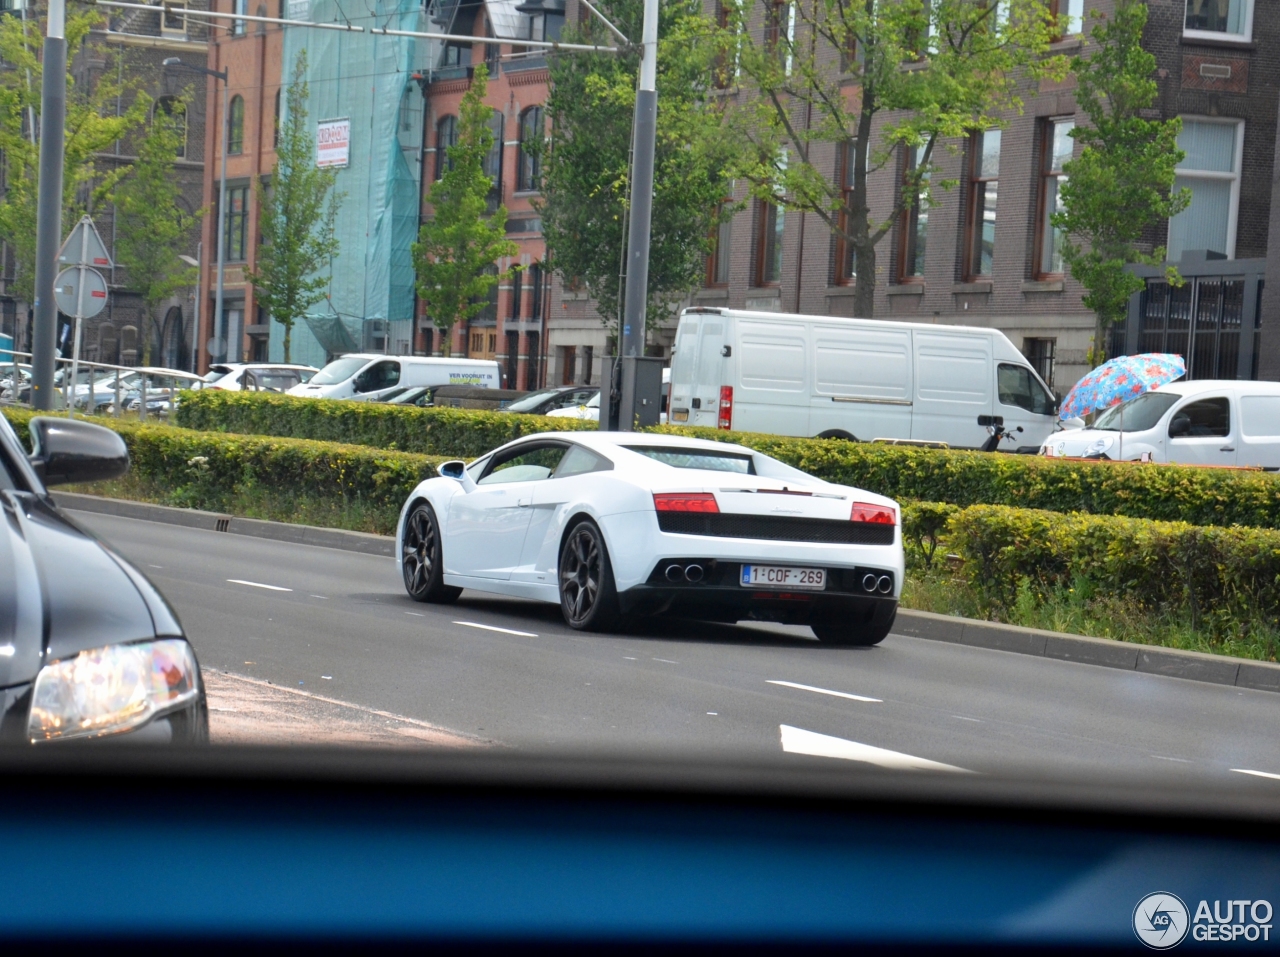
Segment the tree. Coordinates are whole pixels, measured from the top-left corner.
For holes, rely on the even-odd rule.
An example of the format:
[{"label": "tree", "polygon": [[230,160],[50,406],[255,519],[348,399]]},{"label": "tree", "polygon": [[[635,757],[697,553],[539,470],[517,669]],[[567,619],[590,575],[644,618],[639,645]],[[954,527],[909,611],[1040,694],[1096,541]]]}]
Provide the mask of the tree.
[{"label": "tree", "polygon": [[[488,198],[494,182],[483,170],[484,160],[495,143],[490,124],[493,110],[484,104],[488,74],[483,63],[475,68],[470,88],[461,100],[457,143],[447,149],[447,164],[442,176],[432,187],[427,198],[432,208],[432,217],[422,224],[418,240],[412,247],[418,290],[436,326],[447,333],[457,322],[467,323],[485,308],[491,288],[511,277],[513,269],[499,270],[494,266],[500,258],[516,256],[520,247],[506,236],[506,206],[499,204],[492,213],[487,213]],[[445,335],[445,354],[449,355],[451,336]]]},{"label": "tree", "polygon": [[291,334],[295,323],[309,307],[324,298],[330,279],[321,274],[341,248],[333,227],[344,195],[334,190],[335,171],[317,168],[314,147],[314,133],[309,122],[306,49],[298,53],[286,95],[286,108],[280,131],[269,189],[255,181],[255,192],[260,209],[259,230],[262,237],[249,278],[255,290],[256,303],[283,327],[283,361],[291,362]]},{"label": "tree", "polygon": [[136,159],[129,175],[117,185],[113,197],[117,212],[116,259],[126,270],[129,284],[143,299],[147,317],[143,338],[143,365],[151,365],[152,333],[160,331],[155,309],[176,291],[194,283],[197,271],[183,263],[178,254],[189,239],[194,225],[204,214],[204,209],[193,214],[185,211],[180,202],[181,188],[174,174],[176,156],[183,141],[185,103],[180,100],[169,109],[154,108],[148,130],[138,143]]},{"label": "tree", "polygon": [[[1091,52],[1073,57],[1071,67],[1077,78],[1076,103],[1089,119],[1089,126],[1077,126],[1070,135],[1084,146],[1079,157],[1063,165],[1066,180],[1059,193],[1063,209],[1052,216],[1052,223],[1066,234],[1063,257],[1073,277],[1086,288],[1083,303],[1097,314],[1091,364],[1105,360],[1105,333],[1108,325],[1125,320],[1130,295],[1143,289],[1145,281],[1128,268],[1132,264],[1158,265],[1164,260],[1165,248],[1144,252],[1140,244],[1144,233],[1185,209],[1190,200],[1190,190],[1173,191],[1177,166],[1186,155],[1177,146],[1182,120],[1146,118],[1157,96],[1156,59],[1141,46],[1148,11],[1142,0],[1119,0],[1112,19],[1094,10]],[[1175,267],[1167,267],[1171,282],[1180,282]]]},{"label": "tree", "polygon": [[[1044,55],[1057,29],[1044,0],[1002,0],[998,3],[967,0],[796,0],[789,4],[761,0],[765,23],[763,40],[753,34],[752,0],[731,7],[725,42],[733,44],[748,88],[739,100],[737,123],[755,158],[745,174],[758,198],[791,209],[814,213],[851,249],[856,267],[855,316],[871,317],[877,280],[876,247],[900,217],[918,203],[928,206],[931,188],[953,185],[935,178],[939,143],[1002,125],[1004,116],[1021,109],[1020,91],[1028,78],[1062,75],[1066,60]],[[886,219],[877,219],[868,196],[868,178],[888,165],[897,170],[902,150],[914,151]],[[829,161],[832,146],[844,154],[833,177]]]},{"label": "tree", "polygon": [[[568,283],[586,287],[606,325],[615,329],[623,307],[623,253],[626,241],[632,125],[640,55],[635,48],[620,54],[575,54],[550,59],[551,91],[547,104],[551,136],[542,151],[541,215],[550,264]],[[730,197],[737,153],[726,124],[720,97],[711,88],[721,41],[695,0],[677,0],[660,5],[657,73],[658,109],[646,324],[649,328],[666,316],[671,303],[682,298],[701,283],[711,235],[718,224],[736,211]],[[641,36],[643,0],[605,0],[602,12],[628,36]],[[572,39],[614,45],[617,39],[589,20]]]},{"label": "tree", "polygon": [[[41,20],[0,16],[0,60],[8,67],[0,73],[0,149],[6,162],[6,188],[0,202],[0,238],[15,250],[16,275],[12,288],[26,302],[33,301],[39,161],[39,146],[31,130],[31,119],[40,115],[42,64],[37,54],[42,45]],[[92,204],[108,196],[129,167],[123,165],[102,176],[94,159],[145,121],[149,100],[135,96],[135,83],[117,80],[112,59],[121,54],[106,50],[108,64],[90,89],[78,87],[69,69],[67,81],[62,217],[64,226],[78,220]],[[67,48],[74,51],[101,22],[101,13],[68,14],[66,25]],[[131,103],[119,116],[114,115],[118,97]]]}]

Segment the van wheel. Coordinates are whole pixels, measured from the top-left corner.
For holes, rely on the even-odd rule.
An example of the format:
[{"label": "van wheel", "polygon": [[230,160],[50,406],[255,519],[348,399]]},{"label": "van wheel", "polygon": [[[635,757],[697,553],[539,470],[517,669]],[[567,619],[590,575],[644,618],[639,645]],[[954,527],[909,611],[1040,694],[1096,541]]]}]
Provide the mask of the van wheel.
[{"label": "van wheel", "polygon": [[816,438],[823,439],[837,439],[855,442],[859,441],[855,436],[844,430],[834,429],[825,431],[819,434]]}]

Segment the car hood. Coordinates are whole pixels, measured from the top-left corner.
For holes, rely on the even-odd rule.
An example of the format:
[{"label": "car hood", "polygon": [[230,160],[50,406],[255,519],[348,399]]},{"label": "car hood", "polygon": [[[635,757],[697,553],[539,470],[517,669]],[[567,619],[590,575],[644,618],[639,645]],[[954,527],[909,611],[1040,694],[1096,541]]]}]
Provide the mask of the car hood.
[{"label": "car hood", "polygon": [[42,498],[32,493],[0,492],[0,688],[31,681],[43,664],[95,647],[168,635],[182,636],[181,628],[172,610],[147,579]]},{"label": "car hood", "polygon": [[[1087,429],[1057,431],[1046,438],[1041,447],[1041,453],[1057,457],[1080,457],[1106,455],[1111,458],[1116,458],[1119,450],[1120,433],[1116,431]],[[1135,438],[1131,432],[1126,437],[1126,444],[1131,444]]]}]

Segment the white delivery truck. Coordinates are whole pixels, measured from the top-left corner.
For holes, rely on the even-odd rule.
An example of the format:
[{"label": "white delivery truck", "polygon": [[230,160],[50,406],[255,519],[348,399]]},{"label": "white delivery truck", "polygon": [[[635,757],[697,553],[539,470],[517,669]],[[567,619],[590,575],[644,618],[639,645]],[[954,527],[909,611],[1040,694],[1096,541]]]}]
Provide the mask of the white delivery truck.
[{"label": "white delivery truck", "polygon": [[378,401],[391,392],[409,387],[424,387],[446,385],[462,385],[486,388],[499,388],[500,373],[497,361],[432,357],[392,356],[376,354],[348,354],[329,363],[309,380],[288,390],[289,395],[319,398],[346,398],[364,401]]},{"label": "white delivery truck", "polygon": [[1000,416],[1012,438],[1007,447],[1038,449],[1057,423],[1057,400],[1025,358],[1000,331],[985,328],[785,314],[714,308],[689,308],[680,316],[671,369],[670,422],[785,435],[868,440],[880,438],[944,443],[957,448],[979,448],[990,436],[978,417]]}]

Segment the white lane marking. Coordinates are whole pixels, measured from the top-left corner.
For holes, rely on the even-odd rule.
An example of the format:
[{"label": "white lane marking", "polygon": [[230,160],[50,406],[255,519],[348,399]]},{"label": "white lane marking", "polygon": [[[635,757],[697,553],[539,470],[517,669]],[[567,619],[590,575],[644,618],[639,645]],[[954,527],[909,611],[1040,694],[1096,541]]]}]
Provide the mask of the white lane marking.
[{"label": "white lane marking", "polygon": [[328,596],[322,596],[313,594],[308,597],[311,597],[324,600],[329,600]]},{"label": "white lane marking", "polygon": [[718,712],[707,712],[706,714],[709,716],[718,716]]},{"label": "white lane marking", "polygon": [[292,592],[293,589],[284,587],[244,580],[228,579],[227,582],[276,591],[285,592]]},{"label": "white lane marking", "polygon": [[525,637],[539,637],[538,634],[479,623],[466,621],[453,621],[456,624],[491,631]]},{"label": "white lane marking", "polygon": [[16,654],[16,649],[12,642],[4,645],[0,646],[0,657],[12,657]]},{"label": "white lane marking", "polygon": [[1191,763],[1190,759],[1184,759],[1176,757],[1167,756],[1152,754],[1151,758],[1180,763]]},{"label": "white lane marking", "polygon": [[324,675],[320,677],[324,680],[332,680],[332,676]]},{"label": "white lane marking", "polygon": [[895,770],[928,770],[970,773],[967,769],[861,743],[785,725],[780,725],[781,741],[784,752],[857,761]]},{"label": "white lane marking", "polygon": [[624,656],[623,655],[624,660],[628,660],[635,661],[638,659],[634,657]]},{"label": "white lane marking", "polygon": [[850,693],[832,690],[781,680],[768,680],[767,683],[796,689],[809,691],[848,699],[862,702],[875,703],[883,703],[883,699],[874,698]]},{"label": "white lane marking", "polygon": [[667,659],[657,658],[655,657],[650,660],[652,660],[664,663],[678,664],[679,662]]},{"label": "white lane marking", "polygon": [[148,567],[156,569],[163,569],[163,566],[161,566],[153,564],[148,564]]},{"label": "white lane marking", "polygon": [[406,610],[405,614],[407,615],[419,617],[425,617],[425,615],[421,613],[407,612]]},{"label": "white lane marking", "polygon": [[978,723],[983,723],[980,719],[959,715],[950,715],[955,719]]},{"label": "white lane marking", "polygon": [[1242,769],[1234,768],[1230,770],[1238,773],[1270,779],[1276,780],[1280,780],[1280,774],[1247,769]]}]

